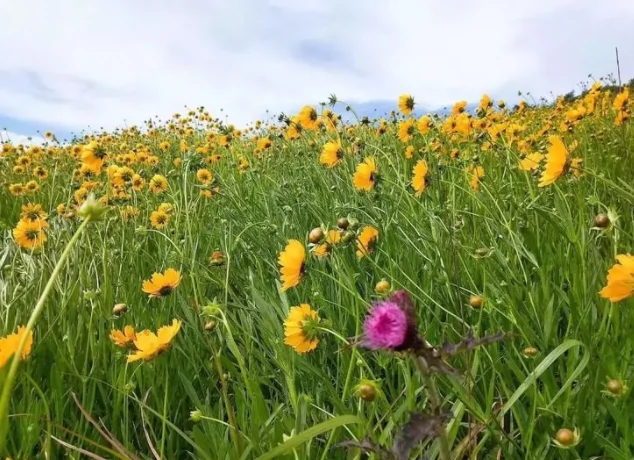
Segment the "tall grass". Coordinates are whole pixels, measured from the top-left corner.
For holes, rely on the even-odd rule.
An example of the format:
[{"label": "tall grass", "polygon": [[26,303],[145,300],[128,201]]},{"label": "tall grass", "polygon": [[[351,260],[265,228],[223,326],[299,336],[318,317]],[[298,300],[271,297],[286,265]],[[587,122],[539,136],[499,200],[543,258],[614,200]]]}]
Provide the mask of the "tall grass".
[{"label": "tall grass", "polygon": [[[393,289],[406,289],[414,297],[422,333],[431,344],[460,340],[472,328],[477,336],[505,330],[515,338],[451,359],[462,378],[438,377],[443,406],[455,415],[447,428],[453,458],[631,458],[634,454],[634,406],[629,397],[606,397],[606,383],[611,379],[631,381],[634,321],[631,299],[614,305],[598,296],[616,254],[634,252],[634,180],[631,121],[615,127],[612,107],[585,117],[561,135],[567,145],[579,142],[573,155],[583,158],[582,176],[567,174],[550,187],[538,188],[538,173],[519,170],[519,144],[552,120],[551,134],[579,100],[563,108],[534,108],[517,115],[504,111],[491,125],[517,123],[525,129],[514,136],[509,129],[493,141],[485,130],[473,130],[466,136],[444,134],[437,126],[428,134],[414,135],[415,158],[406,159],[395,121],[379,136],[374,125],[354,124],[334,131],[307,131],[291,142],[265,125],[258,133],[271,135],[273,146],[256,156],[251,132],[235,136],[227,149],[212,141],[209,154],[196,153],[196,147],[210,144],[205,135],[218,127],[196,121],[190,134],[163,127],[144,134],[134,131],[97,136],[114,157],[141,144],[160,158],[158,166],[138,163],[129,166],[148,180],[157,172],[167,177],[170,189],[158,197],[146,189],[121,202],[111,199],[106,221],[91,223],[70,251],[69,261],[52,286],[35,329],[35,343],[29,359],[21,363],[11,398],[5,454],[15,458],[80,457],[79,448],[103,458],[176,458],[226,459],[275,458],[360,458],[359,452],[338,446],[341,441],[368,437],[388,445],[410,413],[429,406],[427,389],[411,363],[401,357],[347,346],[360,333],[378,281],[388,279]],[[82,181],[72,177],[80,162],[61,145],[51,153],[7,151],[0,162],[0,219],[3,230],[0,252],[0,325],[5,336],[26,322],[80,220],[56,214],[58,203],[73,204],[73,193]],[[304,241],[313,227],[333,228],[340,216],[380,230],[374,253],[358,260],[354,241],[335,247],[328,258],[308,257],[306,275],[295,289],[281,292],[277,256],[291,237]],[[128,324],[153,330],[180,318],[184,324],[171,349],[150,362],[126,364],[127,351],[113,345],[108,333]],[[316,351],[301,356],[284,344],[283,322],[291,306],[309,303],[327,323]],[[48,242],[36,253],[18,248],[10,233],[25,202],[40,203],[49,214]],[[184,282],[166,298],[150,298],[141,291],[142,281],[170,266],[182,272]],[[351,178],[357,164],[366,156],[375,157],[381,180],[373,192],[355,191]],[[8,192],[9,183],[24,182],[35,164],[44,165],[50,173],[38,192],[17,197]],[[196,172],[213,152],[224,157],[210,166],[221,193],[210,198],[201,197]],[[430,186],[418,199],[408,185],[414,163],[423,157],[430,166]],[[340,138],[345,152],[342,163],[329,170],[317,161],[324,142]],[[559,428],[579,428],[581,443],[569,451],[554,447],[553,438]],[[174,206],[173,218],[165,230],[151,229],[149,215],[164,201]],[[364,379],[380,381],[381,394],[371,403],[357,397],[354,387]],[[608,230],[592,229],[595,215],[612,210],[620,216]],[[466,168],[476,161],[486,172],[477,191],[471,189]],[[129,204],[140,208],[140,217],[123,223],[118,208]],[[101,435],[81,408],[108,430],[125,451]],[[20,154],[33,160],[24,176],[12,171]],[[223,251],[225,265],[213,266],[208,259],[213,251]],[[546,150],[546,135],[536,136],[530,151]],[[108,176],[102,172],[96,194],[109,193]],[[482,309],[468,306],[471,294],[484,297]],[[125,315],[112,315],[114,304],[128,305]],[[238,169],[240,155],[251,163],[243,173]],[[433,446],[431,439],[417,447],[417,455]],[[432,140],[440,141],[441,150],[431,151]],[[7,366],[0,371],[0,382],[7,380]],[[528,346],[538,351],[532,358],[524,352]]]}]

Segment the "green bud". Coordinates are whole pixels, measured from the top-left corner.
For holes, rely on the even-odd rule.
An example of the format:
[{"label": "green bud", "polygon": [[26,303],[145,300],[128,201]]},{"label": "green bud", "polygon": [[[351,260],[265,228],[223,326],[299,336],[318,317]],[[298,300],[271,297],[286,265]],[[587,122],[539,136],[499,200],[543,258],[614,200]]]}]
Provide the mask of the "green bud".
[{"label": "green bud", "polygon": [[86,200],[77,211],[78,216],[84,220],[88,220],[95,221],[103,220],[104,216],[108,209],[101,201],[95,199],[94,194],[90,193]]}]

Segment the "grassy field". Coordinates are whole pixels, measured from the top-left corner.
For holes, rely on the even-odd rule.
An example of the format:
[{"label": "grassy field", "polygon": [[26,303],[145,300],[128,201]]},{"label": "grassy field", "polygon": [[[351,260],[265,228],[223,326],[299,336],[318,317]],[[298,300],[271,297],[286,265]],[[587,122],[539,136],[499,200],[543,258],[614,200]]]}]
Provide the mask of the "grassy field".
[{"label": "grassy field", "polygon": [[634,455],[634,406],[628,390],[633,377],[634,281],[634,141],[627,89],[595,85],[581,97],[539,106],[524,103],[512,108],[483,96],[478,113],[468,116],[459,102],[448,117],[410,115],[414,101],[405,95],[395,102],[395,115],[343,124],[331,110],[347,106],[331,97],[331,104],[240,131],[219,122],[201,108],[159,124],[91,135],[62,146],[50,132],[44,148],[3,144],[0,162],[0,458],[201,459],[365,459],[361,444],[375,458],[633,459]]}]

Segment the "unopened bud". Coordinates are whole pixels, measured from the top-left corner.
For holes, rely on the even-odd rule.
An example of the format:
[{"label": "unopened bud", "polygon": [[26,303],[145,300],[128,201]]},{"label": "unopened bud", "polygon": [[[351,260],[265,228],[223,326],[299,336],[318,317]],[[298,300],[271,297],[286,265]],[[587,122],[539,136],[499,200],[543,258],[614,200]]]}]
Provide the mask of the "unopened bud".
[{"label": "unopened bud", "polygon": [[471,307],[475,309],[479,309],[483,306],[484,300],[485,299],[481,296],[477,295],[472,295],[470,298],[469,303]]},{"label": "unopened bud", "polygon": [[390,284],[387,280],[383,279],[377,283],[375,287],[375,292],[382,294],[388,292],[390,289]]},{"label": "unopened bud", "polygon": [[114,306],[112,312],[114,315],[118,316],[126,312],[127,312],[128,307],[127,306],[125,303],[119,303],[115,305]]},{"label": "unopened bud", "polygon": [[599,213],[601,214],[596,215],[594,221],[594,226],[598,228],[607,228],[610,224],[611,223],[610,219],[608,215],[603,213]]},{"label": "unopened bud", "polygon": [[523,351],[523,355],[528,358],[532,358],[536,356],[538,352],[538,350],[534,347],[526,347]]},{"label": "unopened bud", "polygon": [[355,236],[354,232],[350,231],[346,231],[343,235],[341,239],[342,243],[349,243],[349,242],[354,240]]},{"label": "unopened bud", "polygon": [[98,221],[103,219],[104,214],[106,213],[107,209],[101,201],[95,199],[94,195],[91,193],[80,207],[77,212],[78,216],[84,220]]},{"label": "unopened bud", "polygon": [[311,231],[309,235],[309,241],[310,243],[315,244],[319,243],[324,237],[324,233],[322,229],[323,228],[317,227],[312,230]]},{"label": "unopened bud", "polygon": [[345,217],[341,217],[343,218],[338,219],[337,224],[338,227],[343,230],[347,230],[349,223],[348,219]]}]

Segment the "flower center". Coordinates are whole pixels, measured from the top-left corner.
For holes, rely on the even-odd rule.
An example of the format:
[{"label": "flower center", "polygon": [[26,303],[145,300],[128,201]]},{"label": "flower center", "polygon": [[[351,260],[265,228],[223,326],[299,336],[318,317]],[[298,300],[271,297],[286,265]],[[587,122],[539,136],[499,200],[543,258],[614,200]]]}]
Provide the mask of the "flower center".
[{"label": "flower center", "polygon": [[160,296],[166,296],[170,294],[172,292],[173,288],[170,286],[164,286],[160,288],[159,293]]}]

